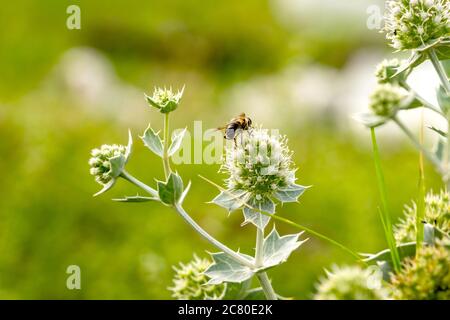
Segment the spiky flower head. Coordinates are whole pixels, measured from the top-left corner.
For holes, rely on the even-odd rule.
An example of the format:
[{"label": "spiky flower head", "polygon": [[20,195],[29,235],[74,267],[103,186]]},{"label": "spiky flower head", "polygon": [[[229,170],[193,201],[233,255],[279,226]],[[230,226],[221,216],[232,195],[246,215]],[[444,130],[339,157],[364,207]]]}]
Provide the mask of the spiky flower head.
[{"label": "spiky flower head", "polygon": [[404,100],[408,95],[406,91],[397,84],[384,83],[386,84],[379,84],[373,92],[370,97],[369,107],[375,115],[383,117],[392,117],[402,106]]},{"label": "spiky flower head", "polygon": [[[315,300],[383,300],[389,298],[389,292],[386,288],[382,286],[381,278],[382,278],[381,274],[373,279],[374,275],[369,269],[363,269],[357,266],[345,266],[343,267],[333,266],[331,271],[327,271],[327,277],[322,279],[317,286],[317,292],[314,296]],[[377,283],[373,283],[375,279]]]},{"label": "spiky flower head", "polygon": [[[446,234],[450,234],[450,195],[446,190],[441,190],[440,193],[436,194],[432,192],[428,193],[425,198],[425,211],[424,222],[429,224]],[[416,223],[417,205],[413,202],[412,206],[405,206],[404,216],[400,223],[395,228],[395,238],[398,243],[402,243],[411,242],[416,240]]]},{"label": "spiky flower head", "polygon": [[161,113],[168,113],[174,111],[178,106],[183,95],[184,88],[176,92],[172,91],[172,88],[166,89],[168,88],[155,88],[152,96],[145,96],[148,103],[152,106],[160,110]]},{"label": "spiky flower head", "polygon": [[104,185],[110,182],[114,178],[115,178],[112,174],[112,168],[110,160],[115,157],[119,157],[121,155],[125,156],[126,152],[126,147],[122,145],[118,145],[114,144],[113,145],[109,145],[104,144],[100,148],[96,148],[91,151],[91,157],[89,161],[90,169],[90,174],[94,176],[96,181],[101,184]]},{"label": "spiky flower head", "polygon": [[227,149],[225,161],[221,169],[230,175],[226,180],[228,189],[237,189],[246,191],[256,198],[272,195],[277,190],[295,182],[295,170],[293,169],[292,154],[289,150],[286,144],[286,138],[279,135],[270,135],[268,131],[260,128],[256,128],[249,132],[245,132],[239,136],[238,144]]},{"label": "spiky flower head", "polygon": [[186,264],[180,263],[178,267],[174,267],[175,273],[173,280],[173,286],[168,288],[172,292],[172,296],[176,299],[181,300],[203,300],[220,299],[223,295],[226,288],[226,284],[208,284],[209,279],[204,273],[211,263],[208,259],[202,259],[194,255],[194,259]]},{"label": "spiky flower head", "polygon": [[450,0],[391,0],[387,2],[387,10],[385,14],[385,25],[384,30],[387,39],[391,41],[391,46],[399,50],[416,49],[431,42],[450,35]]},{"label": "spiky flower head", "polygon": [[385,59],[379,64],[378,65],[375,72],[375,75],[378,81],[378,83],[389,83],[394,82],[397,80],[392,78],[397,72],[401,64],[400,60],[396,59]]},{"label": "spiky flower head", "polygon": [[403,263],[401,271],[393,275],[391,279],[394,299],[403,300],[450,300],[450,254],[447,245],[439,244],[435,246],[425,246],[420,249],[417,255],[413,259],[409,258]]}]

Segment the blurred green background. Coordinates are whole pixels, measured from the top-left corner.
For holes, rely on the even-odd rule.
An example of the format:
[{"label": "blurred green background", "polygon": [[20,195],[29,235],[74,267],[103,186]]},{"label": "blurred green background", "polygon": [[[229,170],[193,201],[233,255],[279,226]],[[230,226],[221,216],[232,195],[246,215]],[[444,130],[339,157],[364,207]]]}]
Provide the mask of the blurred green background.
[{"label": "blurred green background", "polygon": [[[383,1],[231,0],[201,1],[192,0],[64,1],[21,0],[2,3],[0,14],[0,248],[0,299],[168,299],[173,272],[171,266],[191,259],[194,252],[201,256],[215,249],[202,239],[171,210],[158,204],[123,204],[112,202],[111,198],[135,194],[136,188],[121,180],[112,190],[98,198],[91,197],[100,188],[89,174],[87,161],[91,149],[103,143],[126,143],[128,127],[133,131],[136,147],[127,170],[149,183],[163,175],[161,162],[140,144],[139,137],[150,121],[154,127],[161,127],[161,116],[145,104],[143,92],[151,93],[154,86],[186,86],[184,101],[173,117],[173,128],[193,127],[193,121],[202,120],[204,128],[214,128],[243,110],[257,122],[286,133],[298,167],[298,183],[312,186],[297,204],[289,204],[279,209],[278,214],[322,232],[359,252],[373,252],[387,247],[376,209],[379,202],[368,133],[350,118],[352,112],[365,110],[364,99],[367,93],[360,83],[373,81],[371,74],[378,60],[391,52],[379,32],[366,28],[367,7]],[[197,177],[199,173],[219,182],[225,177],[217,173],[220,165],[182,165],[177,168],[185,180],[192,180],[193,185],[185,206],[199,224],[231,247],[252,253],[255,233],[252,226],[240,227],[243,215],[236,211],[229,218],[224,210],[207,203],[218,192]],[[310,241],[293,254],[288,262],[269,272],[276,290],[282,295],[299,299],[311,298],[317,280],[331,264],[353,263],[352,257],[328,243],[311,237]],[[417,195],[418,155],[396,130],[382,129],[379,138],[393,215],[398,218],[404,205]],[[72,264],[81,266],[82,290],[66,289],[66,267]],[[67,8],[71,3],[81,7],[81,30],[66,29]],[[436,190],[441,184],[433,170],[427,167],[427,186]],[[293,233],[298,231],[284,225],[277,225],[282,233]]]}]

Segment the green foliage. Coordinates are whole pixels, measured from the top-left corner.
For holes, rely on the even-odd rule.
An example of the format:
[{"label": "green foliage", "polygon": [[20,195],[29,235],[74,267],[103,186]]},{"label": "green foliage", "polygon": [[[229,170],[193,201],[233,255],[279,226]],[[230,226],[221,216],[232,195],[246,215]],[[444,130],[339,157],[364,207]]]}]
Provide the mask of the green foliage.
[{"label": "green foliage", "polygon": [[167,205],[173,205],[177,204],[182,196],[183,192],[183,182],[180,176],[176,173],[171,173],[168,178],[166,182],[158,181],[157,186],[158,184],[158,194],[161,202]]}]

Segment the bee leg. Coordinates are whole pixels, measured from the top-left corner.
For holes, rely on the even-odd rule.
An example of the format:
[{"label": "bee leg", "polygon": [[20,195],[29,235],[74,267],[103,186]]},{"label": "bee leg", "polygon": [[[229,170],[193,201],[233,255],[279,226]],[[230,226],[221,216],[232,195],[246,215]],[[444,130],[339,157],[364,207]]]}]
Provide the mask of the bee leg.
[{"label": "bee leg", "polygon": [[237,147],[237,140],[235,136],[234,139],[233,137],[235,147]]}]

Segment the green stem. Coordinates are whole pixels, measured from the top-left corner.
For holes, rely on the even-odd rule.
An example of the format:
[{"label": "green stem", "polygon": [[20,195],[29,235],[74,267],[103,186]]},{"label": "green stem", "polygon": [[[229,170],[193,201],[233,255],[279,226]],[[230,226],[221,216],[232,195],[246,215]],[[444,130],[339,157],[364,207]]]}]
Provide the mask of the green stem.
[{"label": "green stem", "polygon": [[257,267],[261,267],[263,263],[263,252],[264,234],[264,230],[259,228],[256,228],[256,239],[255,258],[255,266]]},{"label": "green stem", "polygon": [[[256,228],[257,232],[256,233],[256,237],[255,260],[255,267],[258,268],[263,266],[263,255],[264,233],[264,229]],[[267,272],[259,272],[257,276],[265,295],[268,300],[277,300],[277,296],[266,273]]]},{"label": "green stem", "polygon": [[436,71],[445,90],[447,94],[450,94],[450,83],[447,77],[445,70],[440,61],[434,49],[430,48],[428,51],[428,54],[433,65]]},{"label": "green stem", "polygon": [[268,277],[266,272],[261,272],[257,274],[257,277],[265,294],[267,299],[270,300],[278,300],[277,296],[274,290]]},{"label": "green stem", "polygon": [[393,120],[405,134],[411,141],[417,149],[421,152],[423,152],[424,156],[435,166],[439,173],[442,173],[442,167],[438,159],[431,153],[422,145],[402,122],[396,117],[394,117]]},{"label": "green stem", "polygon": [[[424,237],[424,227],[423,222],[425,214],[425,176],[424,169],[423,152],[421,151],[419,155],[419,192],[416,216],[416,254],[419,254],[422,244]],[[423,142],[423,130],[424,126],[423,117],[423,111],[421,117],[421,123],[419,143],[422,144]]]},{"label": "green stem", "polygon": [[130,182],[138,187],[142,189],[154,197],[158,197],[158,192],[154,189],[137,179],[127,172],[128,171],[123,170],[120,176],[126,180]]},{"label": "green stem", "polygon": [[170,125],[169,118],[169,113],[165,113],[164,116],[163,140],[164,145],[163,146],[163,164],[164,172],[166,179],[168,178],[171,172],[169,156],[168,157],[169,139],[169,123]]},{"label": "green stem", "polygon": [[374,161],[381,201],[382,203],[382,208],[379,208],[380,217],[384,230],[387,243],[390,249],[391,256],[393,263],[394,269],[397,273],[400,269],[400,257],[398,252],[393,234],[391,221],[390,220],[389,208],[387,200],[387,195],[385,182],[383,172],[381,166],[381,161],[374,128],[371,128],[371,133],[373,148]]}]

